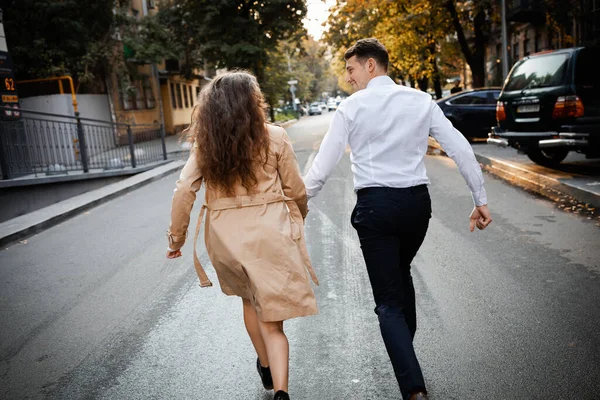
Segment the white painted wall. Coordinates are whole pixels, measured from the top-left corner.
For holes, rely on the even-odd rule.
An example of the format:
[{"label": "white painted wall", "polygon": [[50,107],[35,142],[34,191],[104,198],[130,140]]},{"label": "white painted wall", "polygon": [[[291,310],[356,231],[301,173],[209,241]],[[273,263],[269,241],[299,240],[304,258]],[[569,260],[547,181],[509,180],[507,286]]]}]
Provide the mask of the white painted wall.
[{"label": "white painted wall", "polygon": [[[77,130],[74,119],[34,114],[23,112],[25,133],[25,139],[29,145],[29,162],[39,165],[72,165],[77,163]],[[95,121],[82,120],[90,161],[116,147],[115,141],[116,131],[108,125]],[[75,117],[71,94],[55,94],[57,95],[38,96],[21,99],[20,104],[22,110],[35,111]],[[78,108],[81,117],[110,122],[111,116],[109,103],[106,95],[85,95],[77,95]],[[62,122],[67,124],[57,124],[51,121]]]},{"label": "white painted wall", "polygon": [[[20,105],[22,109],[27,110],[74,116],[74,110],[72,102],[72,98],[70,94],[54,94],[56,95],[37,96],[20,99]],[[85,94],[76,96],[79,111],[81,118],[90,118],[110,122],[111,120],[111,113],[107,95],[102,95]]]}]

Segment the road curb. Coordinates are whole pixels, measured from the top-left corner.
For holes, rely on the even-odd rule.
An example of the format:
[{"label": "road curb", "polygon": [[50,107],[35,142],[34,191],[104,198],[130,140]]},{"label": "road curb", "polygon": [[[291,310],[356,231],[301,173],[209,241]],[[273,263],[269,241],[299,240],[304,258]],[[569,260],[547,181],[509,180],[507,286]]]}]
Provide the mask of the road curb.
[{"label": "road curb", "polygon": [[109,185],[71,198],[4,222],[0,224],[0,246],[4,247],[58,224],[78,214],[154,181],[172,173],[184,165],[186,161],[174,161],[164,165]]},{"label": "road curb", "polygon": [[0,189],[5,188],[9,188],[38,185],[50,185],[56,183],[71,182],[107,178],[121,176],[133,176],[159,167],[169,163],[172,160],[162,160],[151,165],[146,165],[135,168],[126,168],[114,170],[98,171],[91,171],[87,173],[80,173],[62,174],[51,176],[43,176],[27,178],[20,178],[4,180],[0,180]]},{"label": "road curb", "polygon": [[280,124],[275,124],[281,127],[286,128],[294,124],[299,120],[297,119],[293,119],[284,122]]},{"label": "road curb", "polygon": [[[561,196],[566,194],[580,202],[587,203],[596,207],[600,206],[600,197],[595,193],[587,191],[554,178],[543,175],[520,167],[509,162],[475,153],[476,158],[484,170],[514,185],[534,192],[555,201],[560,200]],[[428,151],[430,154],[447,156],[439,144],[434,138],[429,137],[428,144]]]}]

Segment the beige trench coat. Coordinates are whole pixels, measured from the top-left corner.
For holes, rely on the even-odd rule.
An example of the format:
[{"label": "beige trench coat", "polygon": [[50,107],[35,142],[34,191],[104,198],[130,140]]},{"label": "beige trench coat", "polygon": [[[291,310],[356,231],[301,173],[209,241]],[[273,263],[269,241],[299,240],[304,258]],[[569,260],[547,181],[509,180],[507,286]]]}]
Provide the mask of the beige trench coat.
[{"label": "beige trench coat", "polygon": [[[208,254],[215,270],[222,290],[226,295],[236,295],[249,300],[254,304],[258,317],[263,321],[279,321],[317,313],[316,301],[308,277],[308,273],[317,286],[318,282],[309,259],[304,238],[304,219],[308,211],[305,188],[289,138],[283,128],[269,125],[270,147],[267,163],[255,171],[258,183],[251,194],[240,184],[234,189],[235,198],[207,185],[205,192],[205,200],[198,221],[194,243],[194,260],[201,286],[212,286],[199,261],[195,250],[196,242],[204,214],[206,214],[205,227],[205,242]],[[186,239],[192,206],[202,183],[202,177],[197,165],[198,149],[194,146],[177,182],[172,202],[171,221],[168,233],[170,249],[176,250],[182,247]]]}]

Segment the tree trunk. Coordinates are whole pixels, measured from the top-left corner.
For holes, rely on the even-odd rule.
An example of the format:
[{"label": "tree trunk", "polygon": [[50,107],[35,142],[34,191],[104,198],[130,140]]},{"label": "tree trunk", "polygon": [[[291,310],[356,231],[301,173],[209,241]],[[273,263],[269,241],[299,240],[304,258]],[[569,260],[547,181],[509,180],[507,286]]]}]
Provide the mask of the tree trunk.
[{"label": "tree trunk", "polygon": [[477,88],[485,86],[485,41],[483,29],[483,25],[485,24],[485,13],[483,10],[479,10],[474,19],[475,45],[475,50],[472,59],[473,63],[470,64],[473,80],[472,84],[474,88]]},{"label": "tree trunk", "polygon": [[422,91],[427,92],[429,80],[428,78],[422,78],[418,80],[419,88]]},{"label": "tree trunk", "polygon": [[437,58],[435,55],[436,53],[435,44],[430,46],[431,57],[431,61],[433,69],[433,73],[432,78],[436,99],[440,99],[442,96],[442,87],[439,70],[437,63]]},{"label": "tree trunk", "polygon": [[459,43],[467,64],[470,66],[473,77],[473,88],[482,87],[485,83],[485,37],[484,39],[482,28],[485,23],[485,13],[483,9],[479,9],[474,19],[475,41],[475,54],[472,53],[467,41],[454,4],[453,0],[446,1],[446,7],[450,13],[453,24],[456,31]]},{"label": "tree trunk", "polygon": [[442,98],[442,86],[440,76],[436,65],[434,65],[435,73],[434,71],[433,82],[434,88],[437,100],[438,99]]},{"label": "tree trunk", "polygon": [[275,123],[275,106],[270,101],[269,104],[269,112],[272,124],[273,123]]}]

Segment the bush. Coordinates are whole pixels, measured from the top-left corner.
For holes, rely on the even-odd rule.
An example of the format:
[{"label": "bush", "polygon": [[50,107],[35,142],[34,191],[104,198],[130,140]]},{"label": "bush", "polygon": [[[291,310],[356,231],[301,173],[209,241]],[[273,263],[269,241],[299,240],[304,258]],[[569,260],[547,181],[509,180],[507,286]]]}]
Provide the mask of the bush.
[{"label": "bush", "polygon": [[275,115],[275,121],[278,122],[282,122],[297,118],[296,112],[292,111],[283,111],[281,112],[277,112]]}]

